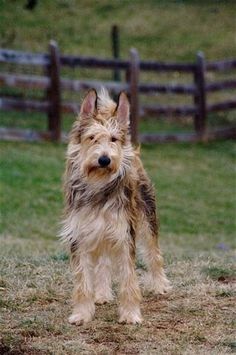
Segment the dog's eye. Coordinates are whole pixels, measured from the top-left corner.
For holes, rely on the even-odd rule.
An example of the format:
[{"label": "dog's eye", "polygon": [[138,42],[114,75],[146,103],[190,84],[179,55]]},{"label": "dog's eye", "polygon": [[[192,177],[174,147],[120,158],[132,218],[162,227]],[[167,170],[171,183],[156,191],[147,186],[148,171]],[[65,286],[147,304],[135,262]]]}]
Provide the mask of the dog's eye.
[{"label": "dog's eye", "polygon": [[112,142],[116,142],[118,139],[116,137],[112,137],[111,140]]},{"label": "dog's eye", "polygon": [[89,139],[92,140],[94,139],[94,136],[90,136]]}]

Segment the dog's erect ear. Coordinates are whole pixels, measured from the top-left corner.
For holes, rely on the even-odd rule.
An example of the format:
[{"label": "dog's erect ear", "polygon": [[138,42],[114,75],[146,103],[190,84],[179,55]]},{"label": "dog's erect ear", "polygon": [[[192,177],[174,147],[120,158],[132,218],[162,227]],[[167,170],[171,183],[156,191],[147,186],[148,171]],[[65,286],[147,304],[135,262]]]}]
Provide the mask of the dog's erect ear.
[{"label": "dog's erect ear", "polygon": [[94,112],[96,108],[97,104],[97,93],[95,89],[90,89],[84,99],[81,105],[80,114],[83,117],[91,116]]},{"label": "dog's erect ear", "polygon": [[130,106],[128,98],[125,92],[121,92],[119,96],[118,103],[116,111],[117,120],[123,125],[128,126],[129,124]]}]

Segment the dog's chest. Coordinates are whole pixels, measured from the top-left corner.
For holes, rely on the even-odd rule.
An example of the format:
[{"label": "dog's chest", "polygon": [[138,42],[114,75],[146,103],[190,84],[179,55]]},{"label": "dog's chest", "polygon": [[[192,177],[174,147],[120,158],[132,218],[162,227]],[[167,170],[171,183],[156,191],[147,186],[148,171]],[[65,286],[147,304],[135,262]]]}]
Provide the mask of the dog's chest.
[{"label": "dog's chest", "polygon": [[77,211],[78,237],[81,241],[86,244],[95,245],[106,242],[111,243],[124,240],[127,238],[127,234],[129,230],[129,225],[127,219],[127,214],[125,209],[123,205],[117,204],[116,200],[110,200],[103,205],[98,206],[94,207],[90,206],[85,206],[81,208]]}]

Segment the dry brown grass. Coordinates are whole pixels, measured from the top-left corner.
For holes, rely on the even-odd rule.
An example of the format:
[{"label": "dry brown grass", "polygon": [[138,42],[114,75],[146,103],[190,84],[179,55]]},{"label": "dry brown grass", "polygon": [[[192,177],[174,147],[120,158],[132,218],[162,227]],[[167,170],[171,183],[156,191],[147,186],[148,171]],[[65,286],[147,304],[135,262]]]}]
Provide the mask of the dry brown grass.
[{"label": "dry brown grass", "polygon": [[143,295],[142,310],[144,317],[144,323],[140,326],[121,325],[117,323],[117,306],[115,301],[111,304],[97,307],[96,317],[94,321],[86,325],[79,327],[68,325],[67,318],[70,311],[70,296],[72,285],[71,277],[66,256],[60,251],[57,241],[18,239],[9,237],[2,238],[1,255],[0,303],[1,307],[0,334],[0,354],[140,354],[231,354],[235,349],[235,344],[233,336],[234,278],[231,260],[231,252],[224,252],[222,256],[212,253],[208,256],[204,254],[189,258],[174,254],[174,250],[167,250],[174,255],[166,268],[173,285],[173,290],[166,296]]}]

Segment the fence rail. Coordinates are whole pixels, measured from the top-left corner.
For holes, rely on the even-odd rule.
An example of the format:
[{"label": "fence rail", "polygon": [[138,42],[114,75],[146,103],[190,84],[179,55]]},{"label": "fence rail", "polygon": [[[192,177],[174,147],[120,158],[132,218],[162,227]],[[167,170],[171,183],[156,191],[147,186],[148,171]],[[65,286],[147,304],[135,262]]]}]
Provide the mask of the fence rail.
[{"label": "fence rail", "polygon": [[11,63],[19,65],[19,64],[28,65],[42,66],[46,66],[50,64],[50,56],[47,54],[36,54],[28,52],[27,53],[25,52],[7,49],[0,49],[0,63]]},{"label": "fence rail", "polygon": [[[212,131],[207,130],[207,114],[211,112],[230,110],[236,108],[236,99],[228,100],[211,104],[207,103],[207,94],[213,92],[236,89],[236,79],[231,79],[209,83],[205,80],[207,71],[227,71],[236,69],[236,59],[211,62],[206,62],[203,54],[198,52],[195,63],[168,63],[153,61],[141,61],[137,50],[131,48],[129,60],[111,59],[88,57],[61,55],[56,42],[51,41],[49,45],[49,52],[38,54],[6,49],[0,49],[0,63],[7,63],[17,65],[37,66],[43,68],[44,75],[13,74],[0,71],[0,86],[33,90],[43,90],[46,99],[42,101],[34,99],[28,99],[5,96],[0,97],[0,109],[7,110],[38,111],[48,114],[48,132],[41,133],[33,132],[20,133],[17,129],[12,130],[12,134],[7,128],[0,129],[0,137],[17,139],[17,137],[27,139],[45,139],[60,140],[63,135],[61,131],[61,113],[77,113],[80,107],[76,102],[62,101],[62,91],[79,92],[93,87],[98,90],[102,85],[115,94],[123,90],[129,92],[131,104],[131,133],[133,142],[138,144],[138,141],[149,142],[184,141],[194,141],[221,138],[236,138],[236,131],[234,127]],[[140,117],[147,115],[158,115],[158,114],[182,116],[193,116],[194,132],[190,134],[139,134],[138,130]],[[120,79],[121,71],[125,74],[126,82],[112,80],[108,81],[92,80],[73,80],[62,77],[61,67],[75,68],[75,67],[96,69],[95,68],[112,70],[114,74],[114,79]],[[145,71],[189,73],[193,78],[193,84],[174,84],[144,83],[140,81],[140,73]],[[157,93],[166,94],[187,95],[193,97],[193,105],[174,105],[140,104],[140,94],[145,95],[155,94]],[[113,50],[116,58],[118,54],[117,47]],[[118,36],[114,31],[113,36]]]},{"label": "fence rail", "polygon": [[30,111],[36,111],[43,112],[47,113],[50,107],[50,102],[48,101],[42,101],[42,102],[34,100],[30,100],[18,99],[6,97],[2,97],[1,99],[0,97],[0,109],[8,111],[11,110]]}]

